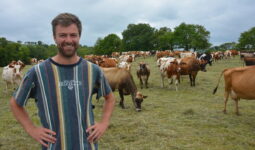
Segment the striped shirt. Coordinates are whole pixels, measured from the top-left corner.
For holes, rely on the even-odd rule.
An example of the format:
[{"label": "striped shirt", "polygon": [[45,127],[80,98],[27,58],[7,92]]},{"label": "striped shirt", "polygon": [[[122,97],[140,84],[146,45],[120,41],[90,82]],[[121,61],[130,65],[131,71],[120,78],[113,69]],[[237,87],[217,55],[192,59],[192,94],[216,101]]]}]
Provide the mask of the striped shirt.
[{"label": "striped shirt", "polygon": [[27,72],[22,81],[19,88],[17,90],[13,95],[18,105],[25,106],[29,98],[35,98],[38,109],[38,113],[43,127],[47,128],[55,132],[57,140],[55,144],[50,144],[48,148],[42,147],[43,150],[98,150],[98,143],[90,144],[87,140],[88,135],[85,130],[90,126],[94,124],[94,118],[91,101],[93,93],[97,93],[97,97],[108,95],[112,91],[101,70],[98,66],[87,61],[81,58],[76,64],[68,65],[62,65],[55,62],[50,58],[43,62],[34,66]]}]

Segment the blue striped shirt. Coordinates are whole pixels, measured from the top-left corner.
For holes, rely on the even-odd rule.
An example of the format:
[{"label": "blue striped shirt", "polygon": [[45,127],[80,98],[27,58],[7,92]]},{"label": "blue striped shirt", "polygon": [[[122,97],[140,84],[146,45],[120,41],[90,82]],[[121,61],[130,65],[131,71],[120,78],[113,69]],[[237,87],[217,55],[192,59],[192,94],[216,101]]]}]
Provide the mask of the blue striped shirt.
[{"label": "blue striped shirt", "polygon": [[22,81],[19,88],[17,90],[13,95],[17,103],[21,106],[25,106],[27,102],[28,98],[35,98],[39,113],[39,116],[43,127],[47,128],[55,132],[57,140],[55,144],[50,143],[49,149],[43,146],[42,150],[97,150],[98,147],[97,143],[92,144],[87,141],[88,134],[86,133],[86,129],[90,126],[94,124],[94,115],[93,115],[91,99],[93,94],[96,93],[98,97],[107,95],[112,91],[100,68],[96,65],[81,58],[76,64],[68,65],[62,65],[55,62],[50,58],[43,62],[34,66],[27,72]]}]

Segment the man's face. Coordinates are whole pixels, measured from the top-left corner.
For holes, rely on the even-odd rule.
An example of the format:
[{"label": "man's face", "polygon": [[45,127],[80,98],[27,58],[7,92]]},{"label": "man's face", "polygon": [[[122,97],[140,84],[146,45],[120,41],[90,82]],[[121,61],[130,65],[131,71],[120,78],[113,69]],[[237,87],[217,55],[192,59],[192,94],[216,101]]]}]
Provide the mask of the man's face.
[{"label": "man's face", "polygon": [[59,54],[65,57],[71,57],[75,55],[77,50],[79,46],[79,43],[80,37],[77,26],[75,24],[71,24],[71,25],[66,27],[59,25],[56,26],[55,34],[54,38],[55,42],[56,43],[59,50]]}]

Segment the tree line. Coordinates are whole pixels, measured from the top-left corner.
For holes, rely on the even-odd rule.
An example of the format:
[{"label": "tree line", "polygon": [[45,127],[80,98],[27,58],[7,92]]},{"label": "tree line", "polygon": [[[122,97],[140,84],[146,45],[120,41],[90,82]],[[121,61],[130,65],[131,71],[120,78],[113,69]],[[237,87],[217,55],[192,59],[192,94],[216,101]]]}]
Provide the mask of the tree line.
[{"label": "tree line", "polygon": [[[94,46],[90,47],[80,45],[80,48],[78,50],[78,55],[82,56],[90,54],[103,55],[109,55],[113,52],[132,51],[164,50],[172,50],[179,49],[199,51],[201,50],[214,51],[230,49],[247,50],[255,50],[255,27],[252,28],[242,33],[239,38],[238,43],[232,42],[224,43],[218,46],[213,46],[209,41],[210,37],[210,33],[204,26],[200,25],[182,23],[173,30],[167,27],[162,27],[159,29],[152,27],[148,24],[142,23],[137,24],[129,24],[126,29],[122,32],[122,40],[118,35],[114,34],[110,34],[103,38],[98,38]],[[58,52],[57,48],[55,44],[47,45],[41,41],[35,42],[26,42],[16,41],[18,42],[8,41],[5,37],[0,37],[0,67],[7,65],[11,60],[21,60],[28,64],[30,64],[30,58],[45,59],[54,55]]]}]

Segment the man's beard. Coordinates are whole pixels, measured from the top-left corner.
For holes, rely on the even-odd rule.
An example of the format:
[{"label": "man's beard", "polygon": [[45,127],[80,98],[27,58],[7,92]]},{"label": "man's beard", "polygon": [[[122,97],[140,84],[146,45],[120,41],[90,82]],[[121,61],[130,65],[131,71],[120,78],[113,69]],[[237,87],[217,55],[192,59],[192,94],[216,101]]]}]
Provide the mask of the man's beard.
[{"label": "man's beard", "polygon": [[[63,56],[68,58],[72,57],[76,54],[78,47],[76,43],[62,43],[57,45],[58,47],[59,53]],[[71,46],[67,48],[66,47],[66,46]]]}]

